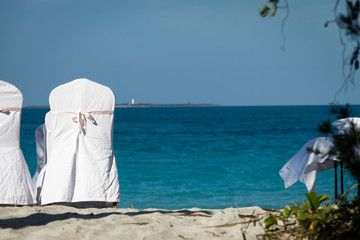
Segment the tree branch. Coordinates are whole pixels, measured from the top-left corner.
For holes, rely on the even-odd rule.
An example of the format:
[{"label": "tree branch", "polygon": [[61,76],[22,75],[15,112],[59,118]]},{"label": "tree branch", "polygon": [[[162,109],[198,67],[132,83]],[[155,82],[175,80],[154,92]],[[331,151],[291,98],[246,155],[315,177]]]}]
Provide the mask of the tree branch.
[{"label": "tree branch", "polygon": [[286,38],[284,29],[285,27],[285,23],[289,16],[290,11],[289,7],[288,2],[289,1],[285,0],[285,6],[281,7],[284,8],[286,11],[285,17],[282,19],[281,26],[281,34],[283,39],[283,43],[281,47],[281,50],[286,51],[285,47],[286,43]]}]

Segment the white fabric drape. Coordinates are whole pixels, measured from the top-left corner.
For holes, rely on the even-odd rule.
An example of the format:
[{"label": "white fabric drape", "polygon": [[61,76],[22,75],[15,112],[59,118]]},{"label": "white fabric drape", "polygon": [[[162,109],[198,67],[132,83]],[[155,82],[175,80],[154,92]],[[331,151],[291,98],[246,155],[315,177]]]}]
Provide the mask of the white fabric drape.
[{"label": "white fabric drape", "polygon": [[[281,169],[279,173],[283,180],[284,180],[285,188],[289,187],[299,180],[306,185],[308,191],[314,191],[316,182],[317,172],[318,172],[334,168],[334,161],[340,161],[336,157],[332,156],[331,160],[325,155],[330,149],[333,145],[332,138],[319,137],[311,140],[306,143]],[[356,127],[354,128],[359,129],[360,127],[360,118],[351,117],[353,118],[346,118],[335,121],[331,124],[338,129],[338,134],[343,134],[350,129],[352,123]],[[320,154],[313,153],[318,150]],[[360,152],[360,147],[356,149]],[[309,148],[313,151],[308,151]]]},{"label": "white fabric drape", "polygon": [[[332,142],[332,138],[320,137],[311,140],[306,143],[281,169],[279,173],[283,180],[284,180],[285,188],[289,187],[299,180],[306,185],[308,191],[314,191],[316,182],[317,172],[323,171],[334,167],[334,161],[337,161],[337,159],[328,159],[325,155],[329,150],[333,144]],[[311,151],[308,151],[308,149],[315,151],[319,151],[322,153],[318,154]]]},{"label": "white fabric drape", "polygon": [[36,203],[34,192],[34,186],[30,175],[29,170],[20,147],[20,133],[21,111],[23,98],[21,92],[16,87],[9,83],[0,80],[0,204],[19,205],[31,205]]},{"label": "white fabric drape", "polygon": [[352,117],[348,118],[345,118],[335,121],[331,124],[336,127],[338,129],[338,133],[340,134],[344,134],[346,131],[350,130],[352,124],[354,125],[355,129],[359,129],[360,127],[360,118]]},{"label": "white fabric drape", "polygon": [[50,112],[48,112],[45,117],[45,123],[41,125],[37,128],[35,132],[36,144],[37,162],[37,166],[36,171],[33,177],[33,181],[35,186],[36,196],[36,198],[39,205],[41,200],[40,196],[41,190],[43,184],[44,176],[46,171],[47,155],[47,134],[51,132],[46,132],[46,125],[50,130],[51,128],[51,117]]},{"label": "white fabric drape", "polygon": [[86,79],[78,79],[53,89],[50,95],[50,112],[46,115],[45,124],[45,143],[39,138],[39,145],[46,145],[46,151],[42,150],[38,151],[38,159],[40,166],[43,161],[41,156],[41,152],[46,152],[45,164],[40,171],[36,180],[38,202],[43,205],[51,203],[68,202],[120,202],[120,195],[118,173],[112,145],[113,123],[115,100],[114,94],[109,88]]}]

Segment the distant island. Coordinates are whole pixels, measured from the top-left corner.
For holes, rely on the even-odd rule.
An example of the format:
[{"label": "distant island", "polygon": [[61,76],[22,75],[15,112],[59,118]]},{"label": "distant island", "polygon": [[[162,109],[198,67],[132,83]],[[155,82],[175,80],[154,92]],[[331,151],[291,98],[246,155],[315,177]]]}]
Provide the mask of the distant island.
[{"label": "distant island", "polygon": [[192,103],[184,104],[145,104],[141,103],[137,104],[127,103],[129,104],[116,104],[115,107],[120,108],[125,107],[129,108],[134,107],[219,107],[223,105],[213,104],[190,104]]},{"label": "distant island", "polygon": [[[190,104],[192,103],[184,104],[155,104],[141,103],[137,104],[128,103],[124,104],[116,104],[115,106],[116,108],[120,108],[145,107],[220,107],[224,105],[212,104]],[[25,106],[22,108],[29,109],[49,108],[51,106]]]},{"label": "distant island", "polygon": [[21,108],[26,109],[39,109],[46,108],[50,109],[50,106],[46,105],[48,106],[45,105],[43,106],[24,106]]}]

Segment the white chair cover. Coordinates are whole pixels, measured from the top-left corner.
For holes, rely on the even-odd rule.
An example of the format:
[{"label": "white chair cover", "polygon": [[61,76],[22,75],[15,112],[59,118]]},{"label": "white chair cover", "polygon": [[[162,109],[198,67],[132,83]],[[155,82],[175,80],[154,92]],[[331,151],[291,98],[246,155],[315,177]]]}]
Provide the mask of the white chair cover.
[{"label": "white chair cover", "polygon": [[[332,142],[332,138],[321,137],[310,140],[306,143],[295,156],[290,159],[281,169],[279,173],[283,180],[284,180],[285,188],[289,187],[299,180],[306,185],[308,192],[315,190],[315,186],[317,174],[319,172],[330,169],[334,167],[334,162],[339,160],[335,158],[329,159],[325,155],[330,149],[333,144]],[[315,151],[319,151],[322,153],[318,154],[307,150],[311,149]]]},{"label": "white chair cover", "polygon": [[35,186],[36,196],[36,197],[38,204],[41,204],[41,200],[40,196],[42,185],[43,185],[44,175],[46,171],[47,155],[47,133],[45,123],[46,123],[48,126],[51,122],[51,112],[48,112],[45,117],[45,122],[44,124],[40,125],[36,130],[35,132],[36,142],[37,162],[37,166],[36,171],[33,177],[33,181]]},{"label": "white chair cover", "polygon": [[37,166],[36,171],[33,177],[33,182],[36,183],[40,173],[46,164],[46,129],[44,125],[44,123],[37,128],[35,132],[36,142],[37,162]]},{"label": "white chair cover", "polygon": [[[334,168],[334,161],[340,161],[336,157],[332,157],[332,159],[328,159],[325,155],[330,149],[333,145],[332,138],[319,137],[315,139],[308,141],[297,154],[284,165],[281,169],[279,173],[284,180],[285,188],[289,187],[299,180],[306,185],[308,191],[314,191],[315,187],[317,172],[318,172]],[[338,129],[338,134],[343,134],[350,129],[352,123],[356,127],[354,128],[359,129],[360,127],[360,118],[353,117],[336,120],[331,124]],[[307,150],[309,148],[315,150],[319,150],[322,154],[316,154]],[[356,149],[360,154],[360,147]]]},{"label": "white chair cover", "polygon": [[34,192],[34,186],[30,175],[29,170],[20,147],[20,133],[21,111],[23,98],[21,92],[16,87],[9,83],[0,80],[0,173],[0,204],[13,205],[31,205],[36,203]]},{"label": "white chair cover", "polygon": [[338,131],[339,134],[343,134],[348,130],[350,130],[351,126],[351,124],[354,124],[355,129],[359,129],[360,127],[360,118],[352,117],[350,118],[346,118],[337,120],[332,123],[333,126],[337,127]]},{"label": "white chair cover", "polygon": [[[115,100],[114,94],[109,88],[86,79],[78,79],[59,86],[52,91],[49,98],[50,102],[50,111],[45,117],[46,140],[38,139],[38,166],[40,170],[36,180],[38,202],[42,205],[53,203],[96,202],[120,202],[120,195],[118,173],[112,145],[113,123]],[[40,146],[45,146],[46,150],[42,150]],[[44,152],[45,157],[41,157]]]}]

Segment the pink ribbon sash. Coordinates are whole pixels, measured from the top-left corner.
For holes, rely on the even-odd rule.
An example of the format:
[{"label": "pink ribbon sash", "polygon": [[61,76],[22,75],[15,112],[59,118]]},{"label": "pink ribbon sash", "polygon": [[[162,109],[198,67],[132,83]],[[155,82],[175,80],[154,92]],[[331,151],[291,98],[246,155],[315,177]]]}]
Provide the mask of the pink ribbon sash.
[{"label": "pink ribbon sash", "polygon": [[74,116],[71,118],[73,122],[78,124],[81,133],[81,130],[85,135],[85,133],[87,129],[87,122],[88,120],[91,121],[94,125],[98,125],[92,115],[113,115],[114,113],[114,111],[110,110],[106,110],[102,111],[93,111],[82,113],[84,112],[69,112],[55,111],[51,111],[52,115],[68,114],[72,114]]},{"label": "pink ribbon sash", "polygon": [[10,112],[11,111],[19,111],[23,110],[21,108],[9,107],[0,107],[0,112],[8,115]]}]

